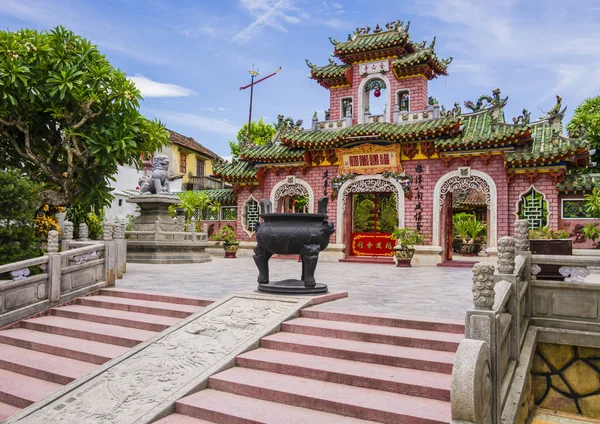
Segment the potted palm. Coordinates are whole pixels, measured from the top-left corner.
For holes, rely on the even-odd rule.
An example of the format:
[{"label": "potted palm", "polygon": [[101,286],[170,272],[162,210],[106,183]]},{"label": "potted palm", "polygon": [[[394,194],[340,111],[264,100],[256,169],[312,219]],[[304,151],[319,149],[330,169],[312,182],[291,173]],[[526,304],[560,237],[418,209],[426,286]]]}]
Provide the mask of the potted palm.
[{"label": "potted palm", "polygon": [[397,240],[397,244],[394,248],[394,255],[396,259],[396,263],[397,267],[411,267],[411,261],[414,255],[415,250],[414,246],[423,244],[427,236],[420,233],[417,229],[405,227],[406,228],[395,228],[391,237]]},{"label": "potted palm", "polygon": [[481,250],[487,229],[487,225],[483,222],[477,219],[474,214],[468,214],[464,213],[456,216],[457,219],[453,219],[453,229],[454,233],[460,240],[460,244],[459,253],[466,256],[477,256]]},{"label": "potted palm", "polygon": [[231,227],[227,226],[222,226],[218,232],[211,237],[212,239],[217,241],[218,246],[222,241],[225,253],[225,258],[236,258],[236,253],[239,247],[239,242],[240,241],[236,240],[234,231]]}]

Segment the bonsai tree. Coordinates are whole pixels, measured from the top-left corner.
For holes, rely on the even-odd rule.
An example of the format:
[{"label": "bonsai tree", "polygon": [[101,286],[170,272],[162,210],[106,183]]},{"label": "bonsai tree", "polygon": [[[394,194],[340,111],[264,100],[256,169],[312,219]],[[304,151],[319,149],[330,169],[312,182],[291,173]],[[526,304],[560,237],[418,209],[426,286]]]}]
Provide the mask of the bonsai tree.
[{"label": "bonsai tree", "polygon": [[453,229],[454,235],[461,239],[463,243],[470,244],[477,243],[481,241],[487,230],[487,225],[476,218],[475,214],[463,213],[453,216]]}]

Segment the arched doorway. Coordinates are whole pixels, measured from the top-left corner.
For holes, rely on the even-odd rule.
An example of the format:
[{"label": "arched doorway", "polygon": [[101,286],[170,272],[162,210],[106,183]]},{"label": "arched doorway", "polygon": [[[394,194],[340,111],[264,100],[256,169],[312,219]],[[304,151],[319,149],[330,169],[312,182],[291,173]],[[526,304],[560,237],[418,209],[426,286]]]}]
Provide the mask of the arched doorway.
[{"label": "arched doorway", "polygon": [[[270,199],[272,203],[274,212],[299,212],[314,213],[314,196],[313,191],[308,183],[293,176],[289,176],[275,185],[271,192]],[[299,199],[307,199],[301,203]]]},{"label": "arched doorway", "polygon": [[[393,178],[386,178],[380,175],[363,175],[347,181],[339,189],[337,203],[337,214],[336,243],[344,243],[347,247],[347,252],[350,253],[353,235],[353,218],[355,206],[359,201],[367,209],[372,208],[373,215],[380,213],[386,208],[394,207],[395,211],[394,224],[401,228],[404,227],[404,193],[402,185]],[[374,241],[381,226],[377,224],[377,217],[373,218],[373,241],[365,240],[365,244],[371,242],[376,246],[379,241]],[[387,242],[382,242],[381,251],[383,257],[387,252]],[[373,206],[365,206],[372,202]],[[388,227],[393,224],[387,222]],[[372,213],[367,210],[367,214]]]},{"label": "arched doorway", "polygon": [[[474,210],[472,214],[474,220],[483,220],[481,215],[485,215],[486,237],[485,243],[486,247],[497,247],[497,191],[495,183],[491,177],[485,173],[464,166],[441,177],[435,185],[433,199],[433,231],[432,244],[443,248],[445,260],[452,259],[453,221],[453,206],[455,198],[479,197],[481,205],[488,209],[484,214]],[[471,239],[468,244],[474,244]],[[478,193],[480,196],[471,196]]]}]

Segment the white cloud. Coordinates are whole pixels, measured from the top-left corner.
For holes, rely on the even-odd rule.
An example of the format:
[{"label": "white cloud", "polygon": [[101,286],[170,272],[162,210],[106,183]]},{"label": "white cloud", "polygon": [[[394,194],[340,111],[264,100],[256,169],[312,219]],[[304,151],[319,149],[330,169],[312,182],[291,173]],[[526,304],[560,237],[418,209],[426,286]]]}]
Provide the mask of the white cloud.
[{"label": "white cloud", "polygon": [[310,16],[296,7],[293,0],[240,0],[241,7],[254,17],[254,21],[249,25],[235,35],[232,40],[236,42],[244,43],[249,41],[255,37],[262,29],[266,27],[278,30],[279,31],[288,32],[284,24],[299,24],[308,20]]},{"label": "white cloud", "polygon": [[218,107],[204,107],[203,106],[202,111],[217,112],[225,112],[230,111],[233,109],[220,106]]},{"label": "white cloud", "polygon": [[166,112],[157,114],[168,123],[176,123],[182,125],[199,128],[204,131],[229,136],[235,136],[240,128],[233,125],[225,120],[221,120],[209,117],[193,114],[180,113],[176,114]]},{"label": "white cloud", "polygon": [[232,161],[233,157],[232,155],[227,155],[225,156],[221,156],[225,161],[230,162]]},{"label": "white cloud", "polygon": [[128,79],[135,83],[136,86],[140,91],[143,97],[186,97],[196,95],[196,93],[190,89],[178,85],[154,81],[140,74],[136,74],[135,76],[129,76]]}]

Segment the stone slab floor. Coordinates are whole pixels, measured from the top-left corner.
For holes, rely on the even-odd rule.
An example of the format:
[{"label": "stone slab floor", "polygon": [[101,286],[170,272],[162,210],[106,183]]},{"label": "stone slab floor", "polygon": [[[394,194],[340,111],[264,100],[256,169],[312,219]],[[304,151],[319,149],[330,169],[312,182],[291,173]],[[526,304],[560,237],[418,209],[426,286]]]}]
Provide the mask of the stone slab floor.
[{"label": "stone slab floor", "polygon": [[[467,268],[440,268],[436,267],[398,268],[392,265],[322,262],[317,265],[316,281],[328,284],[330,291],[348,291],[350,297],[322,305],[326,307],[364,313],[387,313],[444,318],[464,319],[465,311],[472,306],[472,270]],[[256,290],[258,273],[252,258],[225,259],[213,256],[213,261],[208,263],[175,265],[127,264],[127,272],[122,280],[117,281],[117,287],[220,298],[233,293]],[[272,281],[290,278],[299,278],[301,274],[301,264],[295,260],[271,259],[270,264]]]},{"label": "stone slab floor", "polygon": [[[425,267],[397,268],[392,265],[331,262],[320,262],[317,267],[316,276],[317,281],[328,285],[330,291],[348,291],[349,297],[324,304],[323,307],[341,309],[351,312],[368,313],[387,313],[441,318],[464,319],[466,310],[472,306],[472,270],[468,268]],[[117,282],[117,287],[219,298],[237,292],[256,290],[257,271],[253,259],[249,257],[230,259],[212,256],[213,262],[198,264],[164,265],[128,263],[126,276]],[[273,281],[289,278],[299,278],[301,274],[301,264],[295,260],[285,259],[270,259],[271,277]],[[600,283],[600,269],[595,269],[585,282]]]}]

